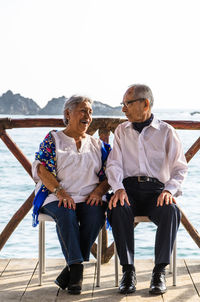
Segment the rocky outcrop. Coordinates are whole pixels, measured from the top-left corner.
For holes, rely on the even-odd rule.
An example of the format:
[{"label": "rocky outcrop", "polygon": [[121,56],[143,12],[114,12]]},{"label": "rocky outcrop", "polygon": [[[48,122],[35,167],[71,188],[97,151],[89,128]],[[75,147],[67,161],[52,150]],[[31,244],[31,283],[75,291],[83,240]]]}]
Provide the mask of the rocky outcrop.
[{"label": "rocky outcrop", "polygon": [[122,115],[121,107],[120,106],[116,107],[113,107],[106,104],[100,102],[94,101],[93,106],[93,115],[97,115],[110,116],[117,116]]},{"label": "rocky outcrop", "polygon": [[31,99],[22,97],[20,94],[13,94],[12,91],[8,90],[7,92],[3,94],[0,98],[0,114],[11,114],[34,115],[39,113],[40,109],[40,107]]},{"label": "rocky outcrop", "polygon": [[46,106],[42,109],[39,112],[40,115],[59,115],[63,114],[63,109],[64,103],[66,99],[63,95],[62,97],[56,98],[54,98],[48,102]]},{"label": "rocky outcrop", "polygon": [[[42,109],[31,99],[23,97],[19,94],[14,94],[9,90],[0,97],[0,114],[17,115],[63,115],[63,108],[66,97],[62,96],[63,97],[54,98],[48,102],[46,106]],[[118,116],[122,115],[121,107],[113,107],[103,103],[94,100],[93,107],[93,115],[98,116]]]},{"label": "rocky outcrop", "polygon": [[[63,113],[63,107],[66,99],[64,96],[59,98],[54,98],[50,101],[47,104],[44,108],[40,110],[39,114],[50,115],[62,115]],[[112,107],[106,104],[100,102],[94,101],[93,106],[93,115],[114,116],[114,115],[118,116],[121,115],[121,107]]]},{"label": "rocky outcrop", "polygon": [[200,111],[195,111],[190,113],[191,115],[200,114]]}]

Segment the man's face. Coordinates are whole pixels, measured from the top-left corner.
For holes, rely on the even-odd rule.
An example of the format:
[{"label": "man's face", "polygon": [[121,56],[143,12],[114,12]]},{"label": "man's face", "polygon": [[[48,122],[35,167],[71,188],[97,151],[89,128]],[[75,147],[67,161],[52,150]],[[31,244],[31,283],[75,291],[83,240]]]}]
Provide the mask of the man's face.
[{"label": "man's face", "polygon": [[[146,110],[145,109],[146,102],[145,104],[145,99],[139,99],[135,96],[134,95],[134,89],[135,88],[131,87],[126,92],[123,98],[123,104],[122,111],[123,111],[130,122],[141,122],[145,120],[146,119],[145,115]],[[132,102],[132,103],[129,101],[134,101],[136,102]],[[138,100],[136,101],[135,100]]]}]

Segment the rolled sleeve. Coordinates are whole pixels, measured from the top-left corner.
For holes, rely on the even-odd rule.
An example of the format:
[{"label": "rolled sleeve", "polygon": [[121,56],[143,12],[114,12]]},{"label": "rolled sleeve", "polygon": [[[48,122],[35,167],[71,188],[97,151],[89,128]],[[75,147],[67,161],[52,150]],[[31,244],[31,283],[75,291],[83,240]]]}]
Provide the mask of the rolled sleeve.
[{"label": "rolled sleeve", "polygon": [[122,155],[120,143],[120,136],[118,132],[119,128],[117,128],[115,132],[115,134],[113,144],[113,148],[108,157],[107,162],[106,169],[106,173],[108,180],[109,185],[111,186],[114,192],[115,192],[119,189],[124,189],[123,182],[124,175],[123,170]]},{"label": "rolled sleeve", "polygon": [[179,138],[177,133],[173,130],[169,135],[169,145],[168,143],[169,148],[168,155],[170,171],[170,178],[165,184],[165,190],[167,190],[171,192],[175,197],[182,195],[182,193],[181,186],[187,174],[188,168],[187,162],[183,151],[182,145]]}]

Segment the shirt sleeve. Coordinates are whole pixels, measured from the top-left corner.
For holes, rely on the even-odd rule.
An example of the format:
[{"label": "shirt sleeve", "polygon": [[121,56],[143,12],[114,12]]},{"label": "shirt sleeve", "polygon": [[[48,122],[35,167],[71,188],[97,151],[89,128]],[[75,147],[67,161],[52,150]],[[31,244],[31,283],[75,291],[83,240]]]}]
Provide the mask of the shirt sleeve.
[{"label": "shirt sleeve", "polygon": [[42,163],[38,160],[35,160],[32,164],[32,172],[33,180],[37,183],[40,179],[37,172],[38,166],[38,165]]},{"label": "shirt sleeve", "polygon": [[37,183],[40,179],[37,172],[38,166],[40,164],[41,164],[46,167],[48,171],[49,171],[54,175],[56,175],[56,156],[54,138],[53,140],[52,135],[54,131],[52,131],[47,134],[44,139],[41,143],[39,147],[39,151],[35,153],[35,160],[32,165],[32,175],[35,182]]},{"label": "shirt sleeve", "polygon": [[121,148],[120,133],[120,129],[118,126],[117,129],[115,131],[113,143],[113,148],[110,153],[107,160],[106,171],[106,173],[108,180],[109,185],[111,186],[114,192],[115,192],[119,189],[124,189],[123,183],[122,182],[124,177],[123,176],[123,164]]},{"label": "shirt sleeve", "polygon": [[167,148],[168,160],[169,164],[170,178],[165,184],[165,190],[169,191],[173,196],[177,197],[182,194],[181,187],[182,183],[185,178],[187,174],[188,167],[186,159],[183,150],[181,142],[175,129],[171,128],[171,129],[168,134]]}]

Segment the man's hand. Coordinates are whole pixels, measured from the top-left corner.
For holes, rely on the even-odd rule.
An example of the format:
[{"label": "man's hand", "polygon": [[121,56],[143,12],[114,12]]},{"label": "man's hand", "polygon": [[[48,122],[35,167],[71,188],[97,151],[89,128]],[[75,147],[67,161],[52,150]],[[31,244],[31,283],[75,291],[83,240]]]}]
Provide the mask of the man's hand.
[{"label": "man's hand", "polygon": [[110,187],[108,183],[107,178],[98,184],[98,186],[87,196],[86,201],[86,203],[91,205],[91,206],[95,205],[97,206],[100,205],[98,204],[103,205],[102,197],[107,193]]},{"label": "man's hand", "polygon": [[163,206],[163,204],[169,205],[170,204],[175,203],[176,205],[176,201],[175,199],[169,191],[164,190],[159,196],[157,200],[157,207],[159,206]]},{"label": "man's hand", "polygon": [[98,204],[102,204],[100,205],[104,204],[102,202],[102,195],[94,192],[93,192],[87,197],[86,202],[86,203],[91,205],[91,206],[95,205],[98,206]]},{"label": "man's hand", "polygon": [[115,192],[115,193],[111,198],[109,202],[109,205],[108,206],[111,211],[112,207],[116,207],[117,206],[117,202],[120,201],[121,206],[124,206],[124,202],[126,202],[130,207],[130,204],[128,198],[128,197],[125,190],[124,189],[120,189]]}]

